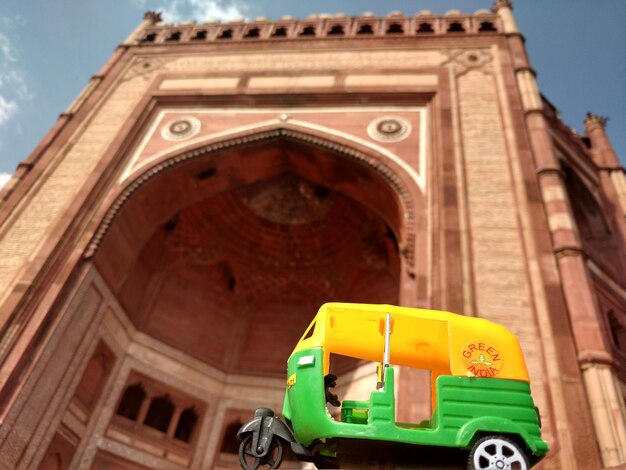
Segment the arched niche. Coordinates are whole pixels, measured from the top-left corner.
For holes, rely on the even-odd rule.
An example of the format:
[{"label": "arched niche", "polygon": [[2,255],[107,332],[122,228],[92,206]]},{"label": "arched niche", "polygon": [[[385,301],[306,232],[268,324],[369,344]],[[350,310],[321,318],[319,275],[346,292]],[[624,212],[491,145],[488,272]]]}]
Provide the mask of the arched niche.
[{"label": "arched niche", "polygon": [[610,237],[611,233],[604,213],[601,206],[594,195],[588,188],[579,175],[569,166],[563,165],[564,178],[568,196],[581,238],[584,243],[595,243],[607,241]]},{"label": "arched niche", "polygon": [[338,143],[286,129],[278,129],[188,151],[159,161],[120,190],[103,219],[85,255],[92,260],[136,329],[226,372],[283,375],[285,359],[321,303],[329,301],[400,303],[403,276],[414,257],[413,200],[408,176],[399,174],[382,158]]},{"label": "arched niche", "polygon": [[563,174],[568,198],[582,246],[586,253],[594,262],[598,263],[619,277],[626,269],[620,257],[614,255],[617,251],[618,241],[621,237],[619,230],[614,230],[607,215],[613,212],[611,202],[602,197],[598,191],[594,191],[592,186],[579,175],[573,166],[562,164]]}]

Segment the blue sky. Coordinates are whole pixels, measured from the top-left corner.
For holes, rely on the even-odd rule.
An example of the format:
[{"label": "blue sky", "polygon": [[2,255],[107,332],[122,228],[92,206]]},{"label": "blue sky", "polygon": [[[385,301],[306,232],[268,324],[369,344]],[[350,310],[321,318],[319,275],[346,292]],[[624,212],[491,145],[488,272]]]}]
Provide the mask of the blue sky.
[{"label": "blue sky", "polygon": [[[167,21],[248,18],[264,16],[274,19],[284,15],[303,17],[316,13],[345,13],[353,16],[368,10],[382,16],[395,9],[411,15],[425,8],[441,15],[451,8],[471,13],[481,8],[490,8],[492,0],[388,0],[384,1],[328,0],[311,1],[255,0],[0,0],[0,175],[13,172],[20,161],[25,159],[91,78],[98,71],[115,49],[139,23],[145,10],[162,10]],[[590,111],[610,118],[607,130],[621,161],[626,163],[626,0],[514,0],[514,13],[520,29],[525,36],[531,62],[537,73],[540,90],[560,111],[565,123],[582,133],[585,112]]]}]

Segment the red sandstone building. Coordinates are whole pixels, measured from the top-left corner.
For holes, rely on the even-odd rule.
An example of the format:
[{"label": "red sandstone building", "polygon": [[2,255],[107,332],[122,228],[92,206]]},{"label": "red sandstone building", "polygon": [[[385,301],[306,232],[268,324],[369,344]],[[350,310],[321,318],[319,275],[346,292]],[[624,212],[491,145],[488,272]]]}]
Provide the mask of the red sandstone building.
[{"label": "red sandstone building", "polygon": [[[626,463],[625,389],[626,385],[626,178],[598,116],[587,115],[585,136],[576,135],[559,120],[557,110],[540,95],[508,0],[498,0],[492,12],[403,15],[264,20],[250,22],[166,25],[152,12],[118,49],[2,190],[0,210],[0,468],[204,469],[236,467],[234,431],[256,406],[281,407],[286,357],[320,304],[329,300],[396,304],[447,310],[502,322],[518,336],[527,358],[534,394],[552,450],[541,468],[593,469]],[[399,370],[399,420],[414,420],[429,416],[428,375]],[[356,398],[373,387],[372,367],[345,362],[338,393]]]}]

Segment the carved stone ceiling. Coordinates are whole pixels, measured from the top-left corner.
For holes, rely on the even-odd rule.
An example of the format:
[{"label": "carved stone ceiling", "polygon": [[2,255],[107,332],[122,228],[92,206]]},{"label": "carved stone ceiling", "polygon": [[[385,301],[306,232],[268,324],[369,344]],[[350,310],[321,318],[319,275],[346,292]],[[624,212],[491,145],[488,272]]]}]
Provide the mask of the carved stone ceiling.
[{"label": "carved stone ceiling", "polygon": [[139,329],[162,341],[225,371],[264,374],[283,374],[286,360],[296,342],[322,303],[329,301],[356,301],[378,303],[398,302],[399,258],[396,240],[388,226],[369,209],[343,194],[315,184],[296,174],[287,172],[266,180],[259,181],[235,190],[223,192],[182,209],[168,223],[156,230],[143,249],[120,289],[119,298],[131,319]]}]

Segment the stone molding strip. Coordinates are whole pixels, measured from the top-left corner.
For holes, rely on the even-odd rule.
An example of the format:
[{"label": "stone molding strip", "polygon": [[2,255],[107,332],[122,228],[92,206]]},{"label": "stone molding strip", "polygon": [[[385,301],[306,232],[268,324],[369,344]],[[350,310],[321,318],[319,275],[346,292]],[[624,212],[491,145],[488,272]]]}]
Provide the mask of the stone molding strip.
[{"label": "stone molding strip", "polygon": [[587,254],[585,252],[580,246],[565,246],[554,248],[554,252],[557,259],[569,256],[579,256],[587,258]]}]

